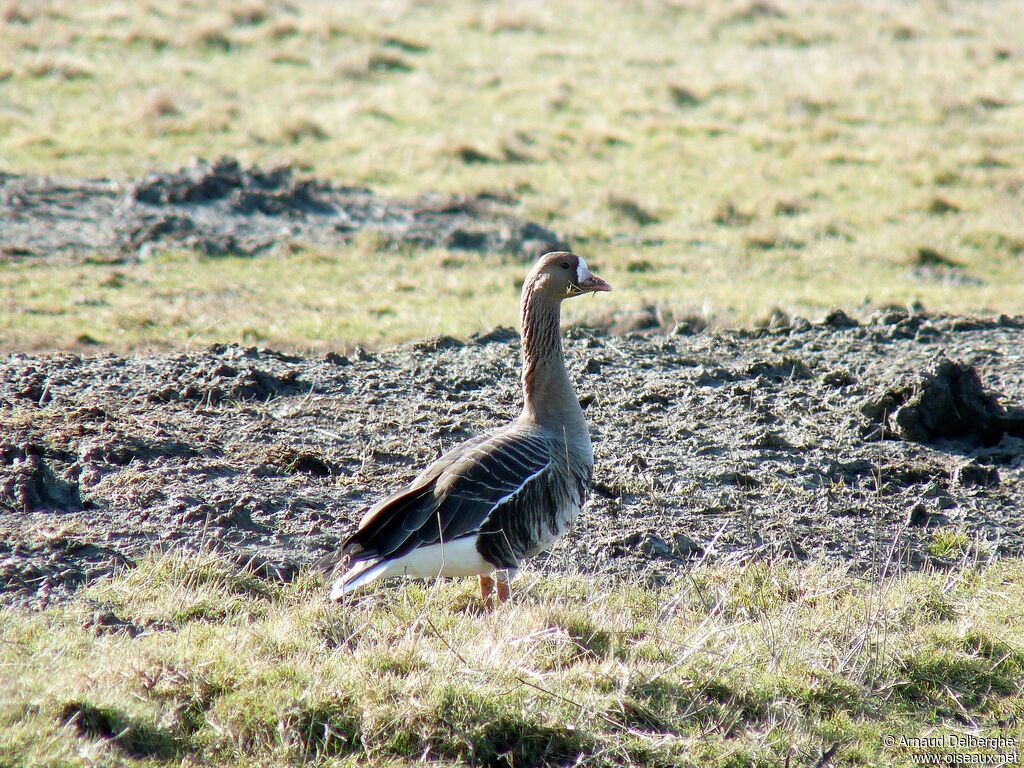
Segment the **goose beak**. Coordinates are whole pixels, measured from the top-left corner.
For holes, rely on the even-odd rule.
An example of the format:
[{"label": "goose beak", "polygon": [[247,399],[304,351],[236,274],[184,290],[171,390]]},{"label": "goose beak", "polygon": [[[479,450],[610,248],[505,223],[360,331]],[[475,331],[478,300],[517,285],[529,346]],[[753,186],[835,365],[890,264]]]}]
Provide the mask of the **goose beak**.
[{"label": "goose beak", "polygon": [[585,293],[608,292],[612,290],[611,286],[606,282],[591,273],[586,263],[583,258],[579,258],[577,270],[577,281],[570,288],[570,295],[574,296]]},{"label": "goose beak", "polygon": [[578,283],[576,287],[583,293],[609,292],[613,289],[607,282],[596,276],[588,273],[587,277],[582,281]]}]

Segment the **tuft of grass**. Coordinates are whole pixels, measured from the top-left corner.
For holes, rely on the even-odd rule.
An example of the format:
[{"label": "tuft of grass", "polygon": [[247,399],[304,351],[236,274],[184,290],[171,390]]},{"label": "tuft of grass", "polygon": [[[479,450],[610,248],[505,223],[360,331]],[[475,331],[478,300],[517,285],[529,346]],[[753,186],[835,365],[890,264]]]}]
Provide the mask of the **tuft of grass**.
[{"label": "tuft of grass", "polygon": [[26,68],[25,73],[28,77],[37,78],[53,78],[59,80],[69,81],[89,79],[95,77],[94,70],[85,62],[73,60],[66,58],[40,58]]},{"label": "tuft of grass", "polygon": [[150,723],[129,716],[123,711],[115,708],[98,706],[83,700],[72,700],[61,706],[57,714],[57,725],[74,728],[78,735],[87,740],[102,741],[131,758],[155,757],[165,759],[175,756],[177,749],[176,738]]},{"label": "tuft of grass", "polygon": [[970,545],[970,540],[966,532],[950,527],[941,527],[934,531],[928,544],[928,550],[932,555],[942,558],[957,558],[967,551]]},{"label": "tuft of grass", "polygon": [[[469,766],[579,765],[632,766],[817,764],[828,753],[832,765],[905,764],[911,751],[883,737],[894,733],[909,738],[962,731],[965,722],[976,735],[1020,738],[1024,696],[1024,622],[1017,608],[1024,597],[1024,561],[1006,560],[977,571],[921,572],[878,581],[832,567],[784,562],[702,566],[659,589],[604,584],[582,576],[558,580],[527,574],[517,582],[513,601],[486,614],[468,581],[394,582],[376,587],[341,605],[326,604],[320,578],[306,573],[287,585],[263,583],[219,557],[163,554],[82,591],[68,602],[35,612],[10,606],[0,611],[0,746],[12,764],[92,765],[131,760],[141,764],[390,766],[427,762]],[[938,612],[917,608],[937,593],[946,596],[950,609]],[[100,605],[108,618],[102,623],[86,620]]]},{"label": "tuft of grass", "polygon": [[645,226],[658,222],[658,217],[644,208],[636,201],[630,198],[624,197],[613,193],[609,195],[608,202],[608,206],[627,219],[641,226]]},{"label": "tuft of grass", "polygon": [[329,137],[329,133],[319,124],[312,120],[299,118],[286,123],[282,128],[281,133],[283,140],[291,144],[297,144],[307,139],[315,141],[326,141]]}]

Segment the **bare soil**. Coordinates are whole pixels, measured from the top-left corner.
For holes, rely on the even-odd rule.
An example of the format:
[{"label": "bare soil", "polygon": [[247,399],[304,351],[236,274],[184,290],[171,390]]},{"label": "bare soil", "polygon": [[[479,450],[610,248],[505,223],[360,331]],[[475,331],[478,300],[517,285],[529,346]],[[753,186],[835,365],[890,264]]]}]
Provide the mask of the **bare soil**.
[{"label": "bare soil", "polygon": [[528,261],[546,251],[566,247],[563,239],[543,226],[517,218],[508,211],[518,201],[504,194],[447,195],[431,194],[404,200],[382,197],[363,187],[339,186],[322,180],[297,178],[292,167],[243,168],[236,159],[224,158],[212,163],[199,159],[176,171],[150,173],[141,178],[128,180],[57,178],[0,174],[0,255],[8,258],[103,254],[105,258],[143,259],[155,248],[189,248],[208,255],[252,255],[283,243],[333,248],[349,242],[361,231],[373,232],[387,245],[503,252]]},{"label": "bare soil", "polygon": [[[852,563],[866,573],[947,563],[956,558],[1019,555],[1024,551],[1024,319],[929,316],[886,308],[859,322],[837,312],[816,326],[798,318],[771,329],[693,333],[690,328],[612,336],[593,329],[569,328],[566,354],[592,429],[596,458],[594,498],[567,539],[533,564],[548,570],[658,580],[703,558],[795,557]],[[304,564],[331,550],[354,525],[364,508],[458,441],[514,417],[518,409],[518,339],[506,328],[465,341],[443,338],[384,350],[314,358],[238,346],[217,346],[201,352],[151,355],[13,354],[0,365],[0,587],[4,600],[42,605],[160,548],[216,549],[267,578],[289,579]],[[947,526],[969,536],[967,548],[936,547],[933,532]]]}]

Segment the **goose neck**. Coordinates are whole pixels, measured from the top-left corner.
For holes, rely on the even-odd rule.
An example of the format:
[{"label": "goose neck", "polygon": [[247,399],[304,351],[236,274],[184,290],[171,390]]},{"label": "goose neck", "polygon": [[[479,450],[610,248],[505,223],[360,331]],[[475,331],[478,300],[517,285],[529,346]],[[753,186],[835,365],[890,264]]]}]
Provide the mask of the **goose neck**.
[{"label": "goose neck", "polygon": [[539,420],[556,420],[561,421],[582,419],[582,412],[565,368],[560,331],[560,302],[551,300],[536,290],[524,289],[521,311],[522,362],[521,379],[524,401],[524,415]]}]

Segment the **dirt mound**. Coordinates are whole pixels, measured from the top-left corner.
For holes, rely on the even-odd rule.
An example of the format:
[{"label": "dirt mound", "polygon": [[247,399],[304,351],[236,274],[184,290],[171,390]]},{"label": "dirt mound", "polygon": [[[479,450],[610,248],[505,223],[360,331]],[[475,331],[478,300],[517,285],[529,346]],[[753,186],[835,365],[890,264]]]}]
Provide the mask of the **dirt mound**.
[{"label": "dirt mound", "polygon": [[880,395],[869,399],[860,409],[869,421],[864,431],[865,437],[879,439],[898,439],[926,443],[942,440],[956,441],[968,447],[994,445],[1009,431],[1017,437],[1022,437],[1014,420],[999,403],[995,395],[984,390],[977,370],[971,365],[942,358],[912,383],[887,389]]},{"label": "dirt mound", "polygon": [[330,213],[333,208],[321,199],[330,193],[330,186],[313,180],[293,181],[291,167],[280,167],[264,171],[258,168],[243,169],[235,159],[223,158],[212,165],[200,162],[174,172],[152,173],[128,187],[128,198],[134,202],[151,205],[162,205],[190,203],[212,203],[228,199],[233,209],[246,214],[257,212],[272,216],[287,215],[300,216],[306,213]]},{"label": "dirt mound", "polygon": [[243,168],[236,159],[223,158],[213,163],[200,159],[176,171],[151,173],[140,179],[123,181],[66,179],[0,174],[0,256],[45,256],[61,252],[88,253],[114,251],[127,256],[143,255],[154,246],[191,248],[210,255],[255,253],[277,244],[292,242],[328,247],[345,245],[363,230],[373,231],[388,244],[506,252],[528,261],[543,251],[567,247],[564,239],[540,225],[518,219],[506,210],[513,201],[491,195],[461,196],[426,195],[406,200],[383,198],[362,187],[345,187],[314,179],[296,179],[292,167]]},{"label": "dirt mound", "polygon": [[[851,562],[866,570],[939,564],[959,555],[929,546],[936,525],[964,530],[980,557],[1024,553],[1019,507],[1024,489],[1024,421],[1015,405],[1024,402],[1024,349],[1021,318],[928,317],[887,310],[865,322],[791,323],[761,329],[681,335],[636,333],[611,338],[583,328],[567,331],[566,355],[594,436],[596,484],[592,500],[568,538],[534,567],[657,580],[699,558],[812,557]],[[0,368],[0,599],[40,602],[55,598],[156,548],[216,549],[265,578],[286,578],[336,545],[378,496],[410,478],[444,448],[515,416],[518,406],[517,337],[507,328],[463,340],[444,337],[373,353],[307,359],[258,348],[218,345],[201,352],[143,356],[13,355]]]},{"label": "dirt mound", "polygon": [[194,400],[212,404],[227,400],[266,400],[270,398],[310,390],[292,369],[278,376],[257,365],[235,362],[252,352],[230,350],[241,354],[227,354],[231,362],[220,362],[214,366],[196,368],[189,366],[187,361],[177,361],[170,376],[163,376],[162,386],[147,392],[147,397],[154,402],[170,402],[180,400]]},{"label": "dirt mound", "polygon": [[51,469],[38,446],[27,443],[19,445],[0,445],[0,511],[27,512],[39,508],[51,509],[56,511],[81,509],[83,505],[76,482],[67,480],[57,474]]}]

